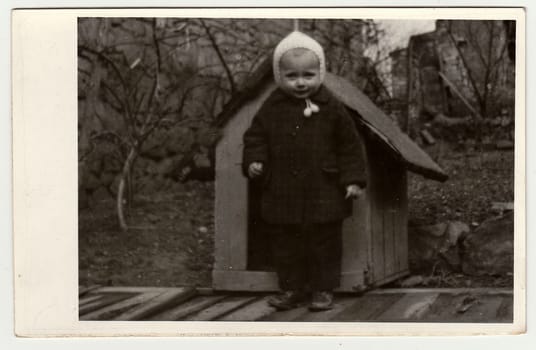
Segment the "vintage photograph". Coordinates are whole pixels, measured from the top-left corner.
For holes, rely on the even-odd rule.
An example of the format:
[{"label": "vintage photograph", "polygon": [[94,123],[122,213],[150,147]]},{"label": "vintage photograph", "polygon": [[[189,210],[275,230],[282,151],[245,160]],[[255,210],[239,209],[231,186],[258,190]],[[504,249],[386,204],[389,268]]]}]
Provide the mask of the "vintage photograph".
[{"label": "vintage photograph", "polygon": [[512,323],[514,318],[514,191],[516,72],[516,20],[492,19],[385,19],[106,17],[77,17],[78,140],[78,316],[80,321],[182,321]]}]

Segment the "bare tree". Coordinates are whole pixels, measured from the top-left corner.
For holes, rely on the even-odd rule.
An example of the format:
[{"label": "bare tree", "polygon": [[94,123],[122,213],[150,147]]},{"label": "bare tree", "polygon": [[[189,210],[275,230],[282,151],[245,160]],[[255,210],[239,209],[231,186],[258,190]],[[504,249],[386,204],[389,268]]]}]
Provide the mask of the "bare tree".
[{"label": "bare tree", "polygon": [[[211,135],[208,139],[214,141],[218,136],[216,117],[233,94],[240,92],[253,72],[266,59],[277,42],[293,28],[293,21],[280,19],[193,19],[149,18],[81,18],[79,22],[78,56],[79,60],[79,127],[82,139],[88,139],[91,145],[80,151],[82,162],[90,158],[93,146],[106,138],[112,140],[118,160],[121,164],[117,178],[116,206],[119,225],[124,230],[128,229],[125,202],[130,208],[136,188],[133,184],[137,159],[147,153],[148,144],[163,142],[156,137],[161,131],[180,126]],[[350,20],[300,20],[300,28],[318,39],[325,48],[331,71],[345,76],[359,84],[363,82],[364,65],[363,52],[374,40],[372,21]],[[214,143],[195,137],[174,170],[179,172],[201,151],[210,153]]]},{"label": "bare tree", "polygon": [[484,118],[495,112],[497,105],[504,100],[500,93],[499,86],[506,84],[501,80],[505,75],[503,70],[508,58],[506,33],[502,21],[449,21],[447,26],[446,31],[462,62],[478,109],[479,115]]},{"label": "bare tree", "polygon": [[[190,95],[199,86],[193,82],[195,75],[191,67],[182,67],[178,69],[168,62],[174,51],[187,43],[179,41],[170,47],[164,41],[169,39],[169,32],[160,19],[142,20],[133,20],[134,24],[121,20],[102,18],[95,25],[98,35],[92,37],[97,39],[95,45],[88,41],[80,40],[78,49],[80,58],[90,62],[91,72],[87,73],[91,78],[89,104],[101,107],[99,112],[96,107],[93,112],[98,118],[115,119],[102,133],[113,133],[127,149],[124,153],[123,165],[120,174],[116,199],[119,224],[122,229],[128,229],[123,208],[125,202],[132,203],[132,167],[147,138],[164,123],[175,124],[185,119],[184,110]],[[173,33],[184,31],[187,26],[173,27]],[[111,31],[112,26],[123,27],[122,35],[118,35],[119,30]],[[125,200],[125,192],[128,192],[129,200]]]}]

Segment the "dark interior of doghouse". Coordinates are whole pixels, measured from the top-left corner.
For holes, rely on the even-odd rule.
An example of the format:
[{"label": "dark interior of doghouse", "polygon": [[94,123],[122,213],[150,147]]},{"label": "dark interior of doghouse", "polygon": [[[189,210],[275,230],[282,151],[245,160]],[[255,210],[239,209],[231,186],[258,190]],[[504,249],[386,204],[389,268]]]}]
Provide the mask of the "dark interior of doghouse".
[{"label": "dark interior of doghouse", "polygon": [[[266,230],[266,226],[263,222],[260,213],[261,199],[261,184],[257,181],[249,181],[248,198],[248,204],[249,208],[248,217],[248,258],[247,269],[254,271],[273,271],[274,269],[269,238]],[[394,160],[384,142],[383,142],[366,127],[359,122],[360,118],[354,111],[349,110],[356,121],[356,128],[365,141],[365,145],[369,160],[381,163],[386,166]]]},{"label": "dark interior of doghouse", "polygon": [[266,230],[266,226],[263,222],[260,214],[261,198],[261,186],[258,181],[249,181],[248,200],[249,211],[248,224],[248,252],[247,269],[257,271],[274,271],[270,243]]}]

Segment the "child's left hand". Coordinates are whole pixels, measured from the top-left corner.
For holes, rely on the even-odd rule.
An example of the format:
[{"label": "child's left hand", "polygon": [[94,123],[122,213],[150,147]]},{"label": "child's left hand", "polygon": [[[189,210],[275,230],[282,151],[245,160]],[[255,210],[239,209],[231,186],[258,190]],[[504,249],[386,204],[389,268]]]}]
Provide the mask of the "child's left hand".
[{"label": "child's left hand", "polygon": [[346,188],[346,192],[345,199],[346,199],[350,198],[355,199],[359,197],[363,194],[363,189],[357,185],[353,184],[352,185],[348,185]]}]

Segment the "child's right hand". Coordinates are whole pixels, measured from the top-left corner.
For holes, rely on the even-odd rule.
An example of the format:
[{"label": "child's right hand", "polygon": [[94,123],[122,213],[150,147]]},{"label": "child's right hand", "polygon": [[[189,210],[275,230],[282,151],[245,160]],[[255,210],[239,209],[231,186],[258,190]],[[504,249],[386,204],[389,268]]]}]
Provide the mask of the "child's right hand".
[{"label": "child's right hand", "polygon": [[256,177],[262,174],[263,172],[263,164],[259,162],[254,162],[249,165],[248,172],[249,177],[252,178]]}]

